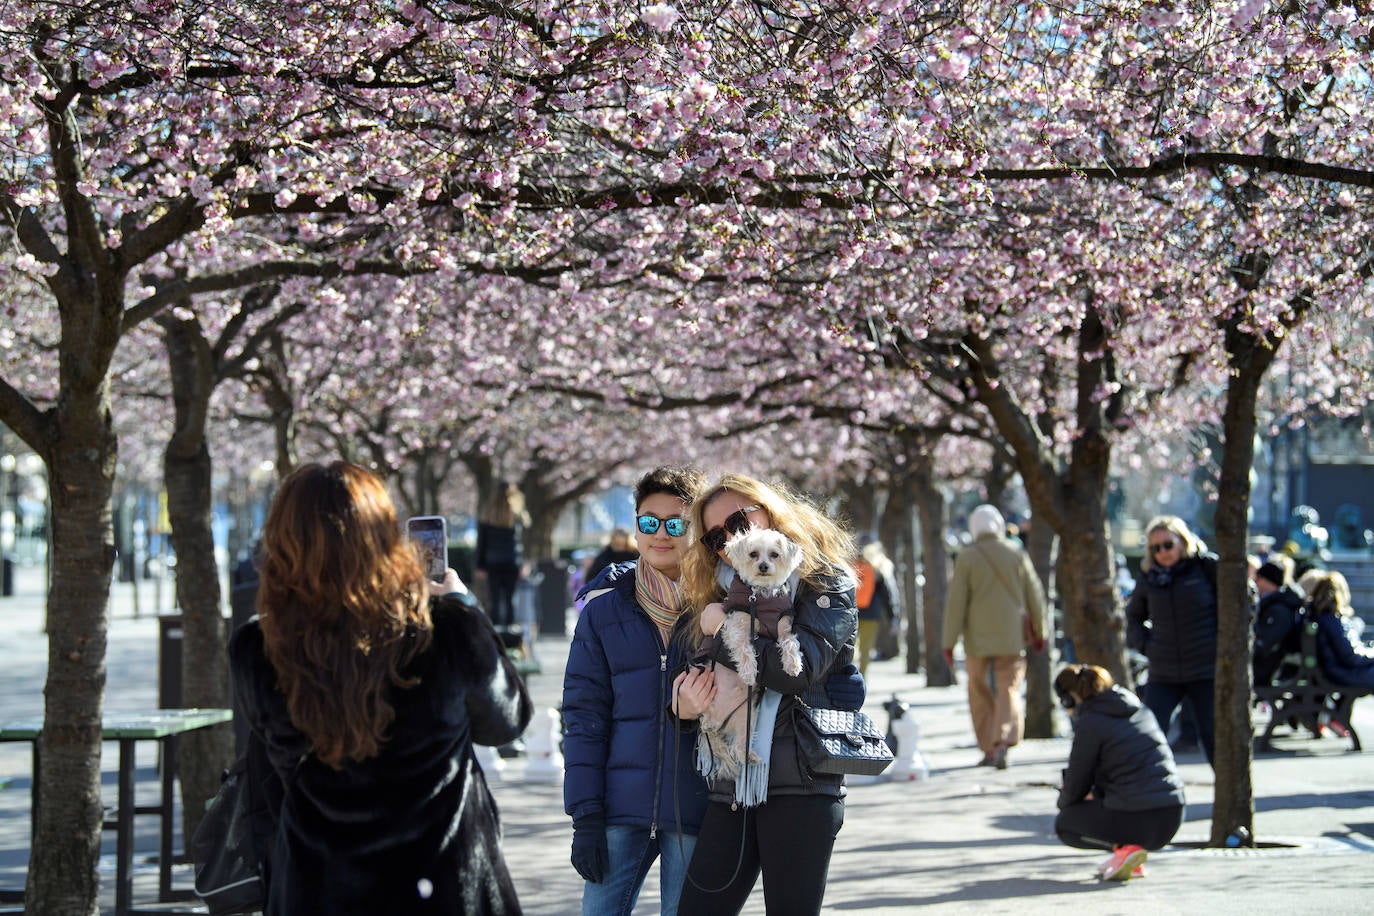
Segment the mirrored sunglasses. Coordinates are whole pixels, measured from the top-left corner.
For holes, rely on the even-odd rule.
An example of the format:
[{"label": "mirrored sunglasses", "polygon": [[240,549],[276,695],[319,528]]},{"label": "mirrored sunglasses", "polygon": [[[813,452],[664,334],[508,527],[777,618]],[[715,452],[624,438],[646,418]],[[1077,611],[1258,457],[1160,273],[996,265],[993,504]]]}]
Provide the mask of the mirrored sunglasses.
[{"label": "mirrored sunglasses", "polygon": [[665,529],[667,534],[672,537],[680,537],[686,534],[688,525],[687,521],[677,516],[661,519],[656,516],[647,514],[637,516],[637,525],[640,532],[646,535],[652,535],[657,533],[661,524]]}]

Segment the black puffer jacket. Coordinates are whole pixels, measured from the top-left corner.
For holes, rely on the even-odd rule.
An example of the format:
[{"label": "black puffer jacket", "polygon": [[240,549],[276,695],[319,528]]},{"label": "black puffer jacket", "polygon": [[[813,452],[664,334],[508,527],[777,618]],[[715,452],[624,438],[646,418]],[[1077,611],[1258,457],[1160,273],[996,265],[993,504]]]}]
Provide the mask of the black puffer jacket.
[{"label": "black puffer jacket", "polygon": [[[803,581],[797,591],[794,603],[794,628],[803,658],[802,672],[794,678],[783,670],[775,640],[756,635],[754,645],[758,663],[758,684],[782,694],[772,741],[768,786],[769,797],[789,795],[843,795],[843,777],[837,774],[812,773],[799,757],[794,720],[799,697],[809,705],[820,707],[836,706],[826,688],[831,673],[852,665],[857,631],[856,582],[848,573],[825,579],[817,589]],[[717,780],[709,789],[710,800],[729,803],[735,799],[735,788],[733,780]],[[716,644],[715,661],[728,664],[730,654],[722,642]]]},{"label": "black puffer jacket", "polygon": [[1253,665],[1254,683],[1258,685],[1267,685],[1271,682],[1284,656],[1299,649],[1299,630],[1302,607],[1302,599],[1286,585],[1261,597],[1254,623]]},{"label": "black puffer jacket", "polygon": [[1170,748],[1153,715],[1134,694],[1115,686],[1081,703],[1074,718],[1074,737],[1068,764],[1064,771],[1058,804],[1061,809],[1083,800],[1090,790],[1109,809],[1139,811],[1185,804],[1183,783],[1177,772]]},{"label": "black puffer jacket", "polygon": [[1184,558],[1168,569],[1157,568],[1140,576],[1126,606],[1128,646],[1148,656],[1150,680],[1162,683],[1182,683],[1214,679],[1217,642],[1216,559],[1209,555]]}]

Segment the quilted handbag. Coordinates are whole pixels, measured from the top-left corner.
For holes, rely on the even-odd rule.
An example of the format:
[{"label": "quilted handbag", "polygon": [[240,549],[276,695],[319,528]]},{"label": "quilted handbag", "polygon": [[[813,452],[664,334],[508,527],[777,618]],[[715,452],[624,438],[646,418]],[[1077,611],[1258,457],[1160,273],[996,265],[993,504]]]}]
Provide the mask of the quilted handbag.
[{"label": "quilted handbag", "polygon": [[802,754],[813,772],[859,775],[879,775],[890,765],[895,756],[871,717],[860,711],[812,707],[799,703],[797,707],[796,729],[797,741]]}]

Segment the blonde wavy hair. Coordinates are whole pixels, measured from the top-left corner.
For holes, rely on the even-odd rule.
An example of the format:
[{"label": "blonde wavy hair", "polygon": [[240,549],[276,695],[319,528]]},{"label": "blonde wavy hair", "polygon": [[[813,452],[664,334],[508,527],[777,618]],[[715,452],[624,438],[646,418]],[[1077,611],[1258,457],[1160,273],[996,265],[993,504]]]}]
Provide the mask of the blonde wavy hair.
[{"label": "blonde wavy hair", "polygon": [[1344,617],[1352,616],[1354,612],[1349,585],[1343,574],[1337,571],[1321,571],[1312,584],[1308,605],[1316,616],[1327,614]]},{"label": "blonde wavy hair", "polygon": [[[700,541],[707,529],[704,524],[704,511],[715,499],[726,493],[734,493],[769,513],[772,528],[785,535],[802,549],[803,559],[799,572],[803,581],[813,586],[819,585],[821,578],[843,573],[853,579],[855,575],[851,561],[855,554],[854,542],[848,531],[817,508],[805,497],[782,484],[764,482],[742,474],[725,474],[713,485],[701,493],[691,507],[691,543],[682,561],[679,584],[687,604],[687,612],[694,619],[705,606],[724,597],[724,592],[715,580],[719,558]],[[692,626],[693,637],[700,636],[700,627]]]},{"label": "blonde wavy hair", "polygon": [[1155,566],[1153,555],[1148,548],[1148,536],[1156,531],[1165,531],[1178,538],[1183,547],[1182,557],[1196,557],[1202,552],[1203,544],[1180,517],[1170,515],[1162,515],[1152,518],[1146,527],[1146,550],[1140,564],[1142,571],[1148,571]]}]

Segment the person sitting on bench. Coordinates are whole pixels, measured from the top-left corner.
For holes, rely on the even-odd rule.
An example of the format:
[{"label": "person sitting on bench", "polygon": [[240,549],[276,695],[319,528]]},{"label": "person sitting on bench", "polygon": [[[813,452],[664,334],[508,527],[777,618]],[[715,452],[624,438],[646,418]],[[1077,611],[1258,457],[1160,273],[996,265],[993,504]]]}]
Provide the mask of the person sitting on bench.
[{"label": "person sitting on bench", "polygon": [[1299,639],[1303,598],[1289,586],[1290,572],[1281,561],[1271,560],[1259,566],[1252,576],[1259,596],[1258,608],[1254,621],[1253,670],[1254,684],[1260,686],[1291,679],[1297,672],[1296,665],[1284,664],[1286,656],[1300,652]]},{"label": "person sitting on bench", "polygon": [[1374,687],[1374,651],[1362,644],[1357,645],[1349,634],[1343,619],[1353,615],[1348,584],[1342,573],[1330,571],[1317,578],[1311,590],[1306,612],[1317,625],[1317,660],[1322,673],[1333,683],[1344,686]]}]

